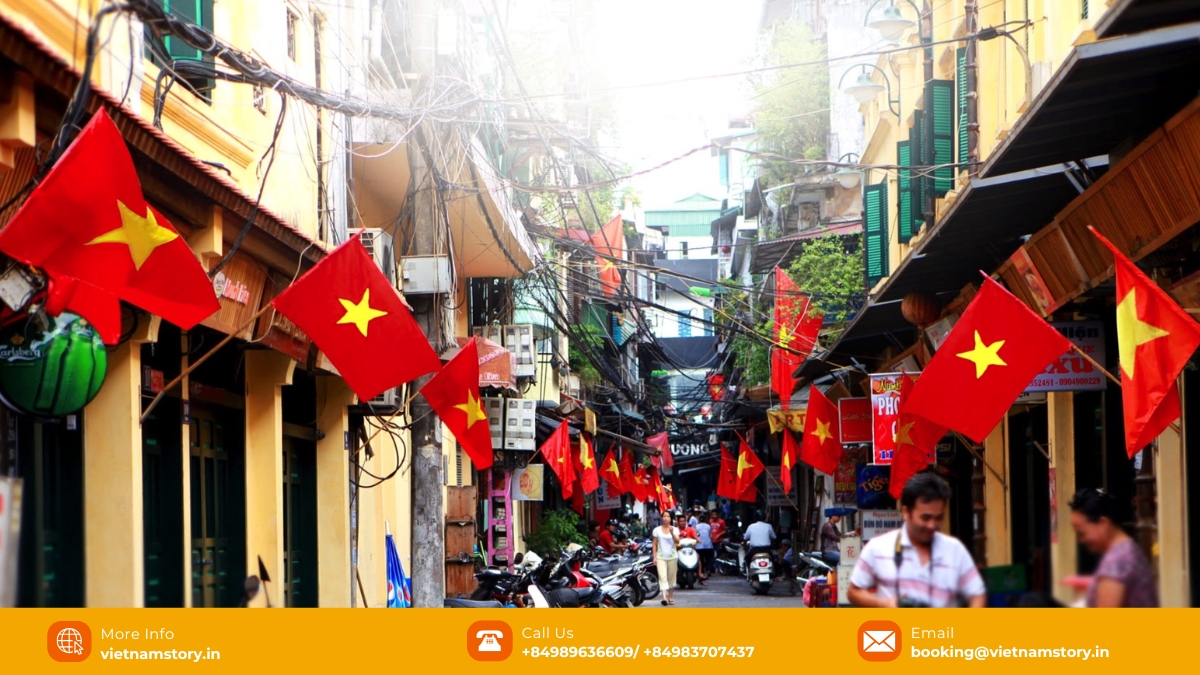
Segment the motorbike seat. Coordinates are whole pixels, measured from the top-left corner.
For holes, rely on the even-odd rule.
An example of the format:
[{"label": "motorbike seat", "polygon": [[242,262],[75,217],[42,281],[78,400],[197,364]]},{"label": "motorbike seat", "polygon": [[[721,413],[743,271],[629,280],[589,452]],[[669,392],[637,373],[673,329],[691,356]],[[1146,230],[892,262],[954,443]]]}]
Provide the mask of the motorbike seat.
[{"label": "motorbike seat", "polygon": [[476,578],[489,578],[498,579],[513,576],[512,574],[501,568],[493,567],[488,567],[475,574]]},{"label": "motorbike seat", "polygon": [[549,604],[553,607],[579,607],[581,598],[578,592],[569,588],[562,588],[550,590],[545,594]]},{"label": "motorbike seat", "polygon": [[444,599],[444,608],[465,608],[484,609],[501,608],[503,605],[498,601],[493,600],[489,601],[477,601],[466,599]]}]

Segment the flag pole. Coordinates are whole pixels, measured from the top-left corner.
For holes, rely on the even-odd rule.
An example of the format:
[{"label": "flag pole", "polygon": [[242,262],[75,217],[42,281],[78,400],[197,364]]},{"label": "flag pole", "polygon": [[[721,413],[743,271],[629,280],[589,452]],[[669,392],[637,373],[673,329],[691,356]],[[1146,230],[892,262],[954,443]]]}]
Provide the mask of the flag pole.
[{"label": "flag pole", "polygon": [[139,423],[143,423],[165,395],[184,379],[188,375],[207,360],[221,348],[233,340],[235,336],[250,327],[269,310],[273,309],[273,305],[267,303],[249,319],[229,334],[201,357],[192,363],[158,392],[139,419]]},{"label": "flag pole", "polygon": [[[1122,387],[1122,382],[1093,358],[1072,342],[1071,346],[1073,351],[1080,355],[1094,367],[1104,374],[1107,378],[1119,387]],[[1175,433],[1180,434],[1181,429],[1176,422],[1172,422],[1168,425]]]}]

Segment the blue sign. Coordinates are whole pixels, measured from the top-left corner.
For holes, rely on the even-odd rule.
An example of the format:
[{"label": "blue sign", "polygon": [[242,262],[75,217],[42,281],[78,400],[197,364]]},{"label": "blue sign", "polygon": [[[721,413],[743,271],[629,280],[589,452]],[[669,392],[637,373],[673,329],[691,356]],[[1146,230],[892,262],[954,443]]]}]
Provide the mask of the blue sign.
[{"label": "blue sign", "polygon": [[897,501],[889,494],[890,476],[891,465],[859,464],[857,468],[857,505],[859,509],[894,509]]}]

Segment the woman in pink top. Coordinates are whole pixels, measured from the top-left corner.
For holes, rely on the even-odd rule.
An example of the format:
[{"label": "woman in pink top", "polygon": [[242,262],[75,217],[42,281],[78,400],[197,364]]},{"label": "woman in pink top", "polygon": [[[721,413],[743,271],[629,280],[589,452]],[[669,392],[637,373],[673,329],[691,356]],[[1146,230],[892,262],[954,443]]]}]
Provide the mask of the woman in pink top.
[{"label": "woman in pink top", "polygon": [[1078,491],[1069,505],[1071,509],[1071,523],[1078,536],[1079,542],[1094,553],[1104,554],[1087,591],[1087,606],[1111,608],[1120,607],[1160,607],[1152,571],[1149,562],[1135,541],[1115,523],[1116,499],[1102,490],[1089,488]]}]

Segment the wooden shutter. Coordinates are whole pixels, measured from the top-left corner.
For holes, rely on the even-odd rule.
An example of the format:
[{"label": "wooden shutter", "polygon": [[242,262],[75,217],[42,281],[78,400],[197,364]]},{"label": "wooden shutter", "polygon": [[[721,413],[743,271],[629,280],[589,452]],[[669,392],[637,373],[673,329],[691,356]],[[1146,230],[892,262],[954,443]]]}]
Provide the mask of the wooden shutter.
[{"label": "wooden shutter", "polygon": [[909,141],[901,141],[897,145],[898,185],[898,202],[897,206],[898,214],[898,242],[907,243],[911,240],[915,233],[912,204],[912,189],[911,151]]},{"label": "wooden shutter", "polygon": [[925,220],[925,203],[926,187],[929,181],[925,179],[927,168],[931,163],[928,156],[928,145],[925,141],[925,125],[924,110],[914,110],[914,122],[909,133],[909,141],[911,161],[911,166],[920,168],[912,172],[911,191],[911,227],[914,232],[919,231]]},{"label": "wooden shutter", "polygon": [[[957,73],[957,99],[958,113],[957,162],[964,164],[968,162],[969,156],[967,102],[968,87],[966,63],[966,48],[959,48],[956,53]],[[968,167],[959,167],[963,170]]]},{"label": "wooden shutter", "polygon": [[[164,9],[171,14],[194,23],[212,32],[213,28],[213,0],[163,0]],[[163,39],[168,55],[172,60],[213,62],[213,58],[172,35],[166,35]],[[186,77],[187,82],[197,91],[205,95],[215,87],[215,80],[208,78]]]},{"label": "wooden shutter", "polygon": [[926,140],[928,147],[928,164],[942,167],[928,173],[932,197],[941,197],[953,188],[954,180],[954,168],[949,165],[954,163],[955,94],[953,80],[932,80],[926,88],[926,114],[931,116],[929,127],[932,137]]},{"label": "wooden shutter", "polygon": [[887,239],[888,221],[887,181],[881,183],[864,186],[864,247],[867,290],[889,274],[889,248]]}]

